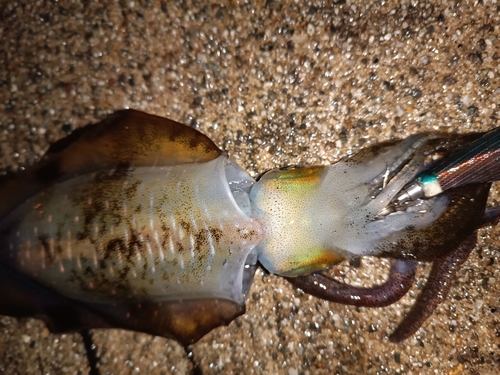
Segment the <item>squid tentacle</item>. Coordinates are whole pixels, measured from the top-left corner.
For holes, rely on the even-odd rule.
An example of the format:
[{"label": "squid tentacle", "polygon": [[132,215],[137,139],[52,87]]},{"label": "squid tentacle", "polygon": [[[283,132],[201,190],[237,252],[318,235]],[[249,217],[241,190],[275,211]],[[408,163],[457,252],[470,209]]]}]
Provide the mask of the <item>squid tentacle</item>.
[{"label": "squid tentacle", "polygon": [[481,223],[478,228],[483,228],[487,226],[493,226],[497,225],[500,221],[500,208],[492,208],[486,210]]},{"label": "squid tentacle", "polygon": [[393,304],[403,297],[411,287],[414,281],[418,263],[414,261],[404,260],[393,260],[392,262],[388,280],[383,284],[366,288],[353,286],[340,282],[321,273],[316,273],[309,275],[291,278],[287,278],[294,286],[301,289],[306,293],[332,302],[345,304],[362,307],[384,307]]},{"label": "squid tentacle", "polygon": [[427,283],[409,312],[393,333],[389,336],[389,340],[394,343],[403,341],[413,335],[433,313],[437,307],[446,297],[451,287],[453,278],[460,267],[467,259],[469,255],[474,248],[476,243],[477,231],[462,242],[455,251],[433,262],[433,265]]},{"label": "squid tentacle", "polygon": [[[437,307],[447,296],[451,287],[452,281],[456,273],[467,259],[477,243],[477,230],[462,242],[455,251],[439,259],[434,261],[427,283],[414,304],[413,307],[396,329],[389,337],[391,342],[396,343],[403,341],[412,336],[433,313]],[[500,220],[500,209],[489,209],[485,213],[480,227],[497,224]]]}]

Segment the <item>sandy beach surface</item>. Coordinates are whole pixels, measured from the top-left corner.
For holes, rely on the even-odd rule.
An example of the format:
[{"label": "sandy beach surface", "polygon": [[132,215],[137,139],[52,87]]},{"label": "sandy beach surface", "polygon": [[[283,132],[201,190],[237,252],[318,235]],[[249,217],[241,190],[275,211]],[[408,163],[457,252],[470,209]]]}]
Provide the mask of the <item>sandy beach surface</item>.
[{"label": "sandy beach surface", "polygon": [[[42,156],[50,144],[79,127],[97,121],[118,109],[133,108],[176,120],[202,130],[254,177],[271,168],[290,165],[330,164],[359,149],[378,142],[425,131],[459,132],[484,131],[500,125],[500,4],[497,0],[389,1],[345,0],[337,1],[166,1],[154,0],[20,1],[4,0],[0,6],[0,169],[10,171],[29,167]],[[367,309],[329,303],[303,294],[281,278],[258,271],[247,302],[247,313],[226,327],[218,328],[191,347],[193,358],[202,374],[499,374],[500,366],[500,227],[481,231],[476,249],[459,273],[445,302],[412,338],[398,345],[387,340],[425,283],[428,267],[421,266],[414,289],[398,303],[387,308]],[[78,334],[53,335],[39,320],[0,317],[0,374],[85,374],[89,371],[82,339]],[[182,347],[172,340],[120,330],[94,330],[101,374],[189,374],[193,368]],[[382,282],[388,270],[388,261],[364,259],[360,267],[341,266],[337,276],[359,286]],[[493,188],[490,204],[496,204],[498,188]]]}]

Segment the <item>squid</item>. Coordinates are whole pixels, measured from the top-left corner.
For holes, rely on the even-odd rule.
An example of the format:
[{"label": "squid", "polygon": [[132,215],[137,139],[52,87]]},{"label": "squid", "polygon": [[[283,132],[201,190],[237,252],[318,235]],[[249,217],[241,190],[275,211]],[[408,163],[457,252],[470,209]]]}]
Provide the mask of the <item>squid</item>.
[{"label": "squid", "polygon": [[[401,299],[413,284],[418,262],[433,263],[429,279],[413,307],[389,338],[396,343],[413,335],[447,295],[451,279],[474,248],[478,229],[499,222],[500,210],[486,207],[491,184],[500,178],[500,127],[486,133],[457,134],[427,133],[371,146],[330,166],[286,167],[266,172],[256,181],[206,136],[192,128],[164,118],[133,110],[122,110],[95,124],[80,128],[52,145],[42,160],[33,167],[4,177],[0,182],[0,281],[0,315],[41,318],[54,333],[99,328],[122,328],[175,339],[184,345],[190,345],[218,326],[225,325],[245,312],[245,301],[257,266],[283,277],[305,292],[331,302],[370,307],[384,307]],[[386,283],[365,288],[348,285],[329,277],[324,271],[345,260],[365,256],[391,259],[391,269]]]}]

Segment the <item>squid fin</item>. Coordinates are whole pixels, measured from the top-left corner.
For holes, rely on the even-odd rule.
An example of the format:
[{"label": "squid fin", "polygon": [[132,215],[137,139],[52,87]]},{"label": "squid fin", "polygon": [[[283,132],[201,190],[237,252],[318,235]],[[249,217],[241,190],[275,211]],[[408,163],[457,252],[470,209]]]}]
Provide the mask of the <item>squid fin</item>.
[{"label": "squid fin", "polygon": [[207,162],[217,157],[223,153],[208,137],[192,128],[168,119],[129,109],[118,111],[96,124],[77,129],[70,135],[54,143],[49,149],[43,159],[32,168],[7,177],[0,185],[1,196],[9,198],[0,200],[0,218],[31,196],[58,181],[95,171],[107,170],[122,166],[164,166]]},{"label": "squid fin", "polygon": [[33,317],[43,320],[52,333],[74,332],[87,329],[104,328],[119,328],[132,330],[175,339],[183,345],[188,345],[194,343],[213,329],[222,325],[226,325],[245,312],[245,306],[228,300],[220,299],[206,299],[153,302],[119,305],[88,303],[66,297],[34,281],[0,262],[0,314],[18,317]]}]

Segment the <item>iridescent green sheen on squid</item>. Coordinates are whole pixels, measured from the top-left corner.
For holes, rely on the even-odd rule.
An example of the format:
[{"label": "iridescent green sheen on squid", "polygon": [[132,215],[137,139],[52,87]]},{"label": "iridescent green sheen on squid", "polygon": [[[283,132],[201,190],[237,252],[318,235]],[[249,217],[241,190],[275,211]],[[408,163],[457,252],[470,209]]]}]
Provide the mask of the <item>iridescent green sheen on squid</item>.
[{"label": "iridescent green sheen on squid", "polygon": [[294,168],[283,170],[274,170],[264,174],[252,189],[250,197],[253,204],[252,209],[255,216],[263,225],[265,236],[257,248],[259,260],[266,269],[273,273],[285,276],[293,276],[312,272],[340,262],[343,258],[338,255],[337,249],[328,248],[328,244],[324,237],[325,233],[320,229],[328,223],[320,223],[317,214],[314,210],[314,198],[319,193],[326,167],[312,167],[310,168]]}]

